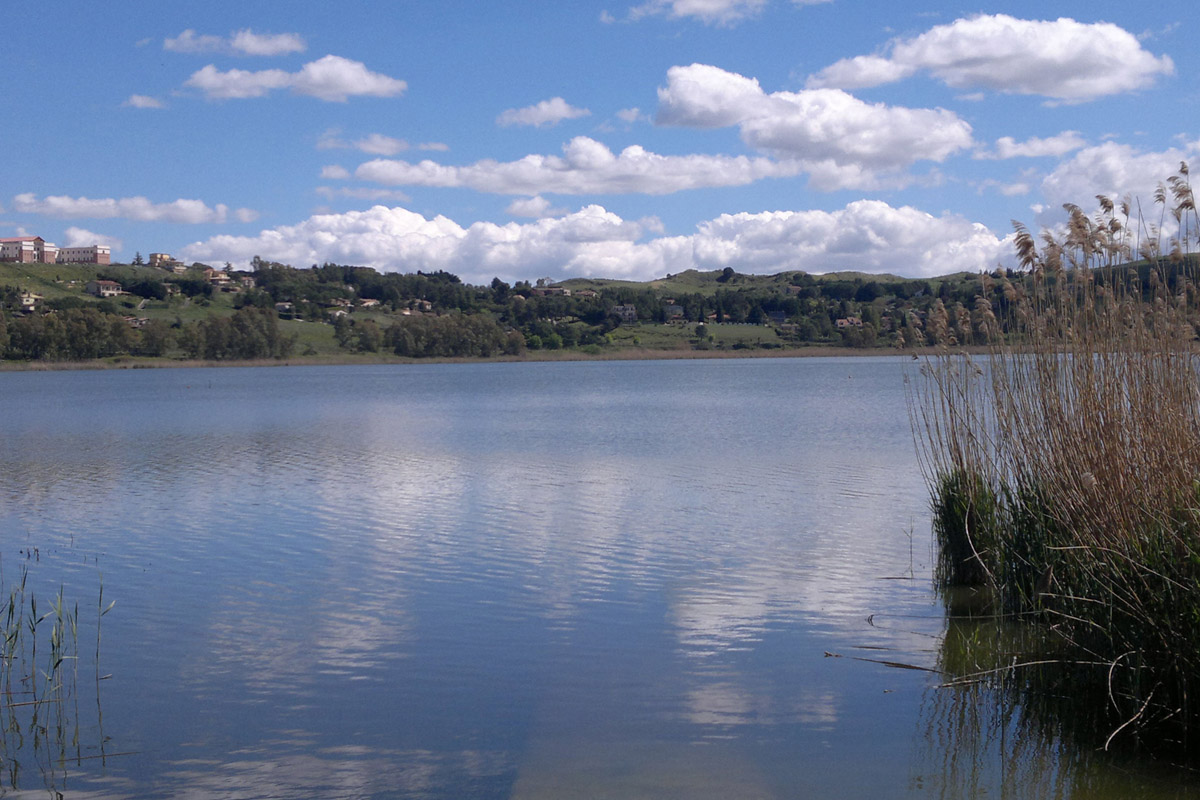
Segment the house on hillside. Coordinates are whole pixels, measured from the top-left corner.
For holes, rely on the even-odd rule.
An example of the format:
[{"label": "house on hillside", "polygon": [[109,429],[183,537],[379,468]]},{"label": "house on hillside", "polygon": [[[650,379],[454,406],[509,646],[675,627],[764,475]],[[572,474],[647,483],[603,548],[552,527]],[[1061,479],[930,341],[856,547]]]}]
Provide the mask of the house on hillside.
[{"label": "house on hillside", "polygon": [[150,267],[155,267],[170,271],[175,271],[176,266],[183,267],[185,270],[187,266],[174,259],[170,254],[164,253],[150,253],[148,262]]},{"label": "house on hillside", "polygon": [[636,306],[632,305],[615,305],[612,310],[611,313],[617,316],[622,323],[634,323],[638,319]]},{"label": "house on hillside", "polygon": [[27,291],[23,291],[19,297],[19,310],[23,313],[31,313],[35,311],[38,304],[44,300],[44,296]]},{"label": "house on hillside", "polygon": [[85,288],[87,293],[96,297],[103,298],[115,297],[123,293],[122,285],[117,282],[109,280],[94,280],[88,282]]},{"label": "house on hillside", "polygon": [[215,287],[223,287],[231,282],[231,277],[227,272],[207,266],[204,270],[204,279]]}]

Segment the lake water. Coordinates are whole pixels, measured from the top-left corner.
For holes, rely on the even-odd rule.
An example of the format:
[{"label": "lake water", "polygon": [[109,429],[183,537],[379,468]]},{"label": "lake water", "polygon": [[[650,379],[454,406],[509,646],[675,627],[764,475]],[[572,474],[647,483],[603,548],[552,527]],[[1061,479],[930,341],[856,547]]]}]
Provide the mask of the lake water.
[{"label": "lake water", "polygon": [[[0,566],[6,598],[24,572],[42,610],[58,590],[81,608],[76,669],[54,726],[13,714],[0,751],[4,794],[65,797],[482,798],[1101,797],[1193,797],[1187,781],[1162,770],[1102,762],[1015,721],[985,695],[941,688],[947,621],[932,587],[928,502],[910,431],[903,384],[911,363],[891,358],[846,358],[0,373]],[[100,620],[99,664],[94,653],[100,588],[116,607]]]}]

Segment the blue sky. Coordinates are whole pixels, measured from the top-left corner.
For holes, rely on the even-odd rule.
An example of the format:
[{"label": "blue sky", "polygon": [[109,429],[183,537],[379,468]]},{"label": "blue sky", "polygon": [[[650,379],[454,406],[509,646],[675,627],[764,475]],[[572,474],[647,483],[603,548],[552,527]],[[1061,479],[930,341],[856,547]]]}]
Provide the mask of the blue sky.
[{"label": "blue sky", "polygon": [[1053,226],[1065,201],[1093,208],[1095,194],[1139,197],[1151,221],[1154,186],[1200,150],[1197,31],[1200,13],[1194,0],[1151,4],[1011,2],[986,6],[865,0],[580,0],[573,2],[208,2],[203,4],[43,2],[14,1],[4,12],[10,36],[0,82],[8,113],[0,131],[5,163],[0,191],[0,236],[38,235],[61,246],[108,242],[121,262],[152,251],[207,263],[243,266],[255,255],[303,267],[328,261],[394,271],[449,269],[469,282],[586,276],[645,280],[692,268],[752,272],[860,270],[917,277],[988,268],[1011,259],[1011,220]]}]

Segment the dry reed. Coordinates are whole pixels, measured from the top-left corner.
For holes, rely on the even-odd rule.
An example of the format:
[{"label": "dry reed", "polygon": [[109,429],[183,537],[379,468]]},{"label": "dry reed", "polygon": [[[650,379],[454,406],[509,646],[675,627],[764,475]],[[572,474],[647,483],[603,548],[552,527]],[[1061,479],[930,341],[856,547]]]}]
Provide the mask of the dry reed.
[{"label": "dry reed", "polygon": [[[985,276],[974,322],[977,335],[991,343],[986,360],[944,352],[925,361],[911,404],[923,466],[931,486],[941,581],[990,586],[1007,612],[1042,620],[1074,655],[1081,677],[1112,710],[1122,738],[1161,736],[1165,722],[1186,742],[1188,726],[1200,719],[1200,704],[1190,700],[1200,689],[1200,363],[1195,345],[1200,305],[1192,248],[1199,227],[1185,163],[1156,195],[1179,232],[1163,245],[1161,227],[1132,220],[1130,200],[1117,206],[1104,196],[1094,217],[1069,204],[1065,235],[1035,238],[1018,223],[1016,245],[1024,272],[1017,276]],[[1145,264],[1128,264],[1135,253],[1145,257]]]}]

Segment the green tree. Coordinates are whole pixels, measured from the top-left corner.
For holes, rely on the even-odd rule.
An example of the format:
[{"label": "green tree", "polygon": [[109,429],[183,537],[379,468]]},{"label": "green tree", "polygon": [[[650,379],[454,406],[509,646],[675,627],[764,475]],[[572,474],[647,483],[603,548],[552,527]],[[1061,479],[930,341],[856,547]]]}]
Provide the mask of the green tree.
[{"label": "green tree", "polygon": [[385,345],[392,347],[397,355],[412,357],[489,357],[502,352],[511,352],[516,346],[509,334],[488,314],[451,314],[437,317],[431,316],[405,317],[390,327],[385,335]]},{"label": "green tree", "polygon": [[367,352],[377,352],[383,341],[383,337],[382,332],[377,324],[372,320],[367,319],[355,325],[358,351]]},{"label": "green tree", "polygon": [[339,346],[344,349],[349,349],[353,333],[352,330],[352,324],[345,314],[338,314],[333,321],[334,334]]},{"label": "green tree", "polygon": [[199,324],[181,325],[176,334],[176,342],[183,351],[186,357],[190,359],[198,359],[202,356],[204,349],[204,338]]},{"label": "green tree", "polygon": [[140,334],[136,348],[136,353],[145,356],[160,357],[166,355],[171,343],[171,328],[164,320],[154,319],[146,323],[140,330]]}]

